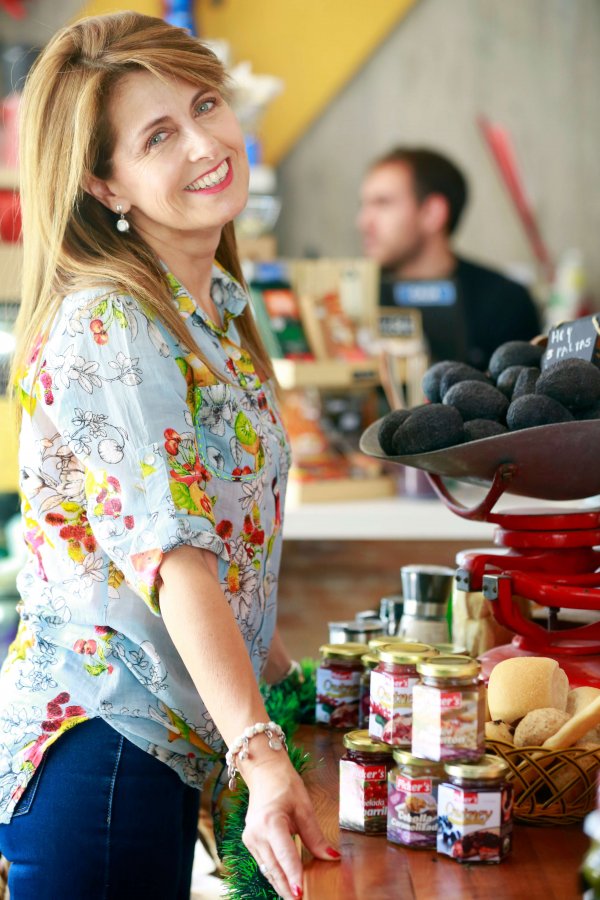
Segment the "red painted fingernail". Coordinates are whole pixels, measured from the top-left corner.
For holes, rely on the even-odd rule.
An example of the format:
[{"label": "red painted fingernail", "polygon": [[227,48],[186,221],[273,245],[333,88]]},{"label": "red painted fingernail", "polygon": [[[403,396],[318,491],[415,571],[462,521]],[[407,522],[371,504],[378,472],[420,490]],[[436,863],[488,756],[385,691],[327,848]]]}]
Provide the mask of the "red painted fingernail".
[{"label": "red painted fingernail", "polygon": [[299,900],[303,897],[303,888],[298,885],[297,885],[293,887],[293,896]]},{"label": "red painted fingernail", "polygon": [[341,855],[338,851],[331,847],[327,847],[326,850],[327,854],[331,856],[334,859],[341,859]]}]

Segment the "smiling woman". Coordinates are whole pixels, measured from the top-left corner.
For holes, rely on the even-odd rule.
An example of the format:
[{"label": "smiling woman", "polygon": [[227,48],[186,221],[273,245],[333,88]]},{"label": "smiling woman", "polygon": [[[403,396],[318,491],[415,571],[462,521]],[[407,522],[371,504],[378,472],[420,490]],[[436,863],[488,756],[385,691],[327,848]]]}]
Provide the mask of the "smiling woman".
[{"label": "smiling woman", "polygon": [[[9,859],[11,900],[69,896],[80,900],[188,900],[199,794],[208,773],[229,746],[229,775],[239,770],[251,789],[244,840],[278,894],[288,900],[302,896],[302,865],[291,836],[298,833],[318,858],[337,858],[321,834],[303,784],[287,758],[278,725],[269,722],[256,681],[263,671],[275,680],[285,677],[291,662],[276,632],[277,587],[289,453],[271,382],[272,367],[257,334],[240,272],[231,222],[247,200],[248,166],[240,128],[227,103],[226,77],[215,55],[188,34],[157,19],[127,13],[85,20],[58,33],[36,61],[25,87],[21,128],[24,282],[13,383],[22,405],[20,449],[23,526],[29,556],[19,580],[21,623],[0,675],[0,852]],[[160,847],[160,865],[149,865],[149,849]]]}]

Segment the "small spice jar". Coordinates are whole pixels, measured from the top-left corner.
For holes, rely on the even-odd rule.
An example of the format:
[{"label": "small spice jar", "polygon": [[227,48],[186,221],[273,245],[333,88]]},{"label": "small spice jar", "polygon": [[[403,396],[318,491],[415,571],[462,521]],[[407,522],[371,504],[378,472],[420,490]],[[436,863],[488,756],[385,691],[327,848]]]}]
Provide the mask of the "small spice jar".
[{"label": "small spice jar", "polygon": [[358,724],[358,717],[360,678],[363,672],[363,666],[361,658],[368,650],[368,645],[350,642],[343,644],[327,644],[319,648],[322,658],[316,673],[316,722],[343,729],[356,728]]},{"label": "small spice jar", "polygon": [[387,824],[387,783],[388,773],[393,765],[392,749],[386,745],[372,739],[366,730],[356,730],[345,735],[343,741],[346,752],[340,761],[340,790],[339,823],[341,828],[372,834],[386,833]]},{"label": "small spice jar", "polygon": [[421,683],[415,686],[413,693],[413,716],[412,751],[415,756],[438,761],[475,761],[483,755],[485,747],[485,688],[479,677],[480,665],[476,660],[466,656],[439,656],[416,664],[421,679]]},{"label": "small spice jar", "polygon": [[505,761],[488,753],[472,764],[445,764],[446,779],[438,788],[438,832],[437,849],[439,853],[449,856],[459,862],[472,863],[497,863],[502,861],[511,850],[513,821],[512,817],[513,795],[512,785],[505,780],[510,768]]},{"label": "small spice jar", "polygon": [[372,738],[383,741],[393,746],[410,748],[412,733],[412,711],[413,689],[420,681],[416,664],[437,654],[429,645],[416,643],[394,643],[378,648],[379,664],[371,674],[370,695],[369,733]]},{"label": "small spice jar", "polygon": [[430,849],[436,847],[438,826],[438,787],[444,776],[443,764],[421,759],[404,750],[394,750],[393,756],[397,765],[388,774],[388,805],[387,838],[391,842],[418,849]]},{"label": "small spice jar", "polygon": [[371,673],[379,664],[379,656],[373,653],[362,655],[362,662],[364,670],[360,677],[359,694],[359,702],[358,725],[360,729],[368,728],[370,708],[370,687]]}]

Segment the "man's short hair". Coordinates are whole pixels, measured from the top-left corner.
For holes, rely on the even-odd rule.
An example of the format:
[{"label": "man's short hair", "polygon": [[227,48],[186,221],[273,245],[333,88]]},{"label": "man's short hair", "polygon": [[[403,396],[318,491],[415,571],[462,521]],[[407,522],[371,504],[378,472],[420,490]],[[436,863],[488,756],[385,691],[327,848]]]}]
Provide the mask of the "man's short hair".
[{"label": "man's short hair", "polygon": [[424,148],[413,148],[400,146],[395,148],[374,162],[371,169],[390,164],[399,163],[407,165],[412,173],[416,197],[421,203],[432,194],[442,195],[447,201],[449,210],[447,228],[449,235],[456,229],[468,198],[468,184],[464,175],[450,159],[434,151]]}]

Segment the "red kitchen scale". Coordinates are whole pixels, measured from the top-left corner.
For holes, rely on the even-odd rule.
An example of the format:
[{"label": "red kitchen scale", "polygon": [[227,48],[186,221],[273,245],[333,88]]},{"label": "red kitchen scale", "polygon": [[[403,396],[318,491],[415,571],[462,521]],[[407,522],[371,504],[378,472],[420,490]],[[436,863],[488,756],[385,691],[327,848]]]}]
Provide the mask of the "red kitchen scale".
[{"label": "red kitchen scale", "polygon": [[[485,521],[495,525],[494,543],[502,549],[465,551],[457,576],[457,589],[465,591],[481,591],[492,604],[496,621],[516,634],[511,643],[491,650],[481,657],[483,674],[488,674],[496,663],[509,656],[540,655],[556,658],[573,685],[586,684],[600,687],[600,496],[596,507],[547,507],[494,511],[495,505],[504,493],[552,501],[575,501],[600,495],[600,420],[560,423],[516,431],[420,455],[388,457],[381,449],[377,437],[380,421],[368,427],[361,440],[361,449],[369,455],[425,470],[438,496],[453,513],[470,520]],[[479,504],[468,509],[453,496],[443,479],[450,478],[486,486],[486,493]],[[524,616],[515,597],[526,598],[547,609],[545,625]],[[592,621],[577,625],[568,622],[569,610],[592,611]]]}]

